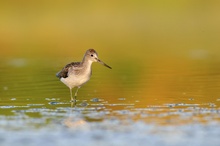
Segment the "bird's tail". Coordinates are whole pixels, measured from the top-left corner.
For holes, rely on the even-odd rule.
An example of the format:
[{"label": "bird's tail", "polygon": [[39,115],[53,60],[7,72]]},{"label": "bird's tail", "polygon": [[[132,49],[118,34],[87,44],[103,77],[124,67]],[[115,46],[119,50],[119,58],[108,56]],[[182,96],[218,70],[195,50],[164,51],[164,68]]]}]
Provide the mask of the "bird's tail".
[{"label": "bird's tail", "polygon": [[56,77],[60,79],[60,72],[62,71],[60,71],[56,73]]}]

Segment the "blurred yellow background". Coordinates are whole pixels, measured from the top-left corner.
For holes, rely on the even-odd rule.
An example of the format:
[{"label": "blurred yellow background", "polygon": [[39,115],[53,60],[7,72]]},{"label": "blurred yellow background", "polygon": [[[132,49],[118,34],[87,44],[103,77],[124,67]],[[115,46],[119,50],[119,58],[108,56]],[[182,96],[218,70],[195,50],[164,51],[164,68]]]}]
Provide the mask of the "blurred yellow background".
[{"label": "blurred yellow background", "polygon": [[96,1],[78,1],[66,0],[62,1],[46,0],[40,0],[36,1],[32,0],[22,0],[20,1],[9,0],[0,2],[0,40],[1,56],[32,57],[54,57],[52,56],[69,57],[74,56],[74,52],[84,53],[87,48],[94,48],[99,52],[103,52],[102,56],[126,57],[131,58],[135,55],[139,58],[143,58],[150,57],[159,59],[164,56],[168,57],[172,55],[179,57],[189,57],[200,58],[208,56],[213,57],[217,57],[220,49],[220,45],[219,41],[220,37],[220,1],[214,0],[209,1],[193,0],[180,0],[176,1],[170,0],[161,0],[151,1],[147,0],[133,1]]}]

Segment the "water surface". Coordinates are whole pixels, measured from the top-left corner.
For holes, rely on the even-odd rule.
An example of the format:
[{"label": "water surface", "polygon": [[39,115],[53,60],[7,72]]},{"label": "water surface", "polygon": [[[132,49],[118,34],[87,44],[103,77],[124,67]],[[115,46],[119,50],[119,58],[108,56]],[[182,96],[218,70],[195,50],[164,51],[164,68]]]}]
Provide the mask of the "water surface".
[{"label": "water surface", "polygon": [[70,60],[63,58],[54,58],[44,59],[34,58],[30,59],[26,58],[9,58],[5,59],[1,59],[0,70],[1,77],[0,80],[0,125],[1,141],[2,145],[9,145],[16,142],[19,145],[36,145],[40,144],[55,145],[66,144],[72,142],[82,145],[86,145],[89,143],[92,145],[133,145],[149,143],[152,145],[185,145],[190,142],[194,145],[217,145],[220,143],[219,138],[220,124],[220,98],[219,93],[220,69],[217,65],[218,61],[212,60],[209,62],[187,59],[183,62],[174,62],[170,61],[157,63],[154,59],[145,62],[139,59],[138,63],[126,61],[119,64],[113,61],[110,65],[114,68],[110,70],[96,63],[93,64],[93,74],[91,80],[80,89],[79,91],[76,105],[70,103],[69,89],[55,77],[55,73],[60,70],[65,63]]}]

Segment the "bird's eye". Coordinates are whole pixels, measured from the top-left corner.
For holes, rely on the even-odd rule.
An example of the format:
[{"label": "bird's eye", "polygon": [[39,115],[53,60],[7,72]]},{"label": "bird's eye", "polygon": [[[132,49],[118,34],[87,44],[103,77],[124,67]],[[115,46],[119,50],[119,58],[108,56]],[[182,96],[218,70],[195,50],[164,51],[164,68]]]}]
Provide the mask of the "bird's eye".
[{"label": "bird's eye", "polygon": [[91,54],[91,57],[93,57],[93,54]]}]

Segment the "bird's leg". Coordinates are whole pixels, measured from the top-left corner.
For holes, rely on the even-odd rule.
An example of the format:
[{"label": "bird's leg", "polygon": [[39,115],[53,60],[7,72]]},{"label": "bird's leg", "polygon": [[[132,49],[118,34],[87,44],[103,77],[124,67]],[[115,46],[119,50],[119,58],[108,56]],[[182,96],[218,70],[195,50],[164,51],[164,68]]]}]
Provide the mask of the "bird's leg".
[{"label": "bird's leg", "polygon": [[75,95],[75,102],[76,100],[77,94],[80,87],[78,87],[76,91],[74,97]]},{"label": "bird's leg", "polygon": [[71,101],[71,102],[75,101],[73,99],[72,92],[72,88],[70,88]]}]

